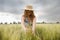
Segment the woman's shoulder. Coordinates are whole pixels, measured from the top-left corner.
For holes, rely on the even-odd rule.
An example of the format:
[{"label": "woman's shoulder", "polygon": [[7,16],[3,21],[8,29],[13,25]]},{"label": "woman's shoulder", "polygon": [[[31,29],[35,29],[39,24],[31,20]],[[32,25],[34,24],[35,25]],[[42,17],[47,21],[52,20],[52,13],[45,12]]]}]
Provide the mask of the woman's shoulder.
[{"label": "woman's shoulder", "polygon": [[23,18],[25,18],[23,14],[22,17]]},{"label": "woman's shoulder", "polygon": [[21,16],[24,17],[24,15]]},{"label": "woman's shoulder", "polygon": [[34,16],[34,19],[36,19],[36,16]]}]

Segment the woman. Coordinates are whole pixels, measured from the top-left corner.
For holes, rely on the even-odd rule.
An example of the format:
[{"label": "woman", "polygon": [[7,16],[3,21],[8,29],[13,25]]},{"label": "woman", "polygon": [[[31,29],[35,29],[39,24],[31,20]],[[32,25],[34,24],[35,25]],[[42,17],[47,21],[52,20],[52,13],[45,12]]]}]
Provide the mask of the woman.
[{"label": "woman", "polygon": [[22,17],[21,24],[23,28],[25,31],[26,32],[30,32],[34,33],[35,32],[36,20],[36,16],[34,14],[33,7],[31,5],[27,5],[24,11],[24,15],[22,15]]}]

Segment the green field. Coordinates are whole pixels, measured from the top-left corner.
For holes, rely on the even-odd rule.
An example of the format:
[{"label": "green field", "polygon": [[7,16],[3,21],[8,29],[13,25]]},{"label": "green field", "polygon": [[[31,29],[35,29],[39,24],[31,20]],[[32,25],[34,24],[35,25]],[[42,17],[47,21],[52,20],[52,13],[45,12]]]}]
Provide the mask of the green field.
[{"label": "green field", "polygon": [[0,24],[0,40],[60,40],[60,24],[36,24],[36,31],[35,35],[31,35],[30,32],[28,38],[27,36],[26,38],[27,34],[23,34],[25,33],[21,30],[21,25],[19,24]]}]

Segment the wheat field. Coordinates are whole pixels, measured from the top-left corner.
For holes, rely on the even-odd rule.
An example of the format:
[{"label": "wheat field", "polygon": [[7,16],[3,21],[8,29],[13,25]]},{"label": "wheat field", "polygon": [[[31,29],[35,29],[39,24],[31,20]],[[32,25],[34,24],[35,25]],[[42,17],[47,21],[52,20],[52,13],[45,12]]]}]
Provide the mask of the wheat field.
[{"label": "wheat field", "polygon": [[[31,33],[27,34],[24,33],[24,31],[22,31],[21,24],[0,24],[0,40],[60,40],[60,24],[36,24],[36,28],[35,35],[31,35]],[[27,35],[28,35],[28,36],[27,37]]]}]

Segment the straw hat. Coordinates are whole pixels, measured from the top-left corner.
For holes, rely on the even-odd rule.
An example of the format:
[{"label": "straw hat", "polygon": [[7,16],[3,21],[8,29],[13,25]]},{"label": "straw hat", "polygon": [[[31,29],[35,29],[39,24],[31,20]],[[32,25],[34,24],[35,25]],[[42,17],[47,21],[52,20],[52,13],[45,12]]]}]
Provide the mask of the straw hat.
[{"label": "straw hat", "polygon": [[27,5],[25,8],[25,10],[33,10],[33,9],[32,5]]}]

